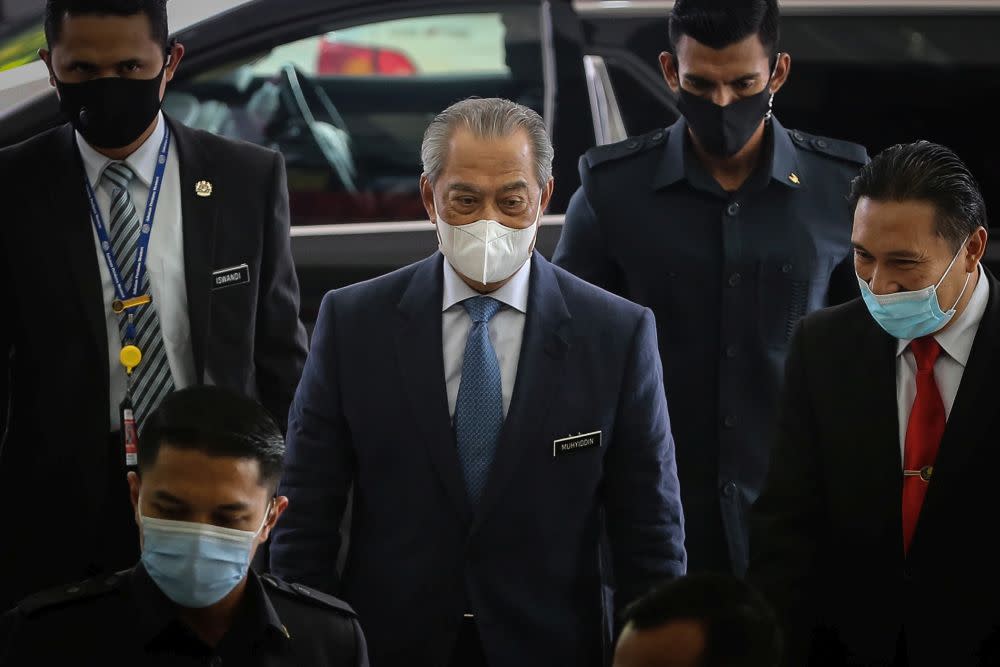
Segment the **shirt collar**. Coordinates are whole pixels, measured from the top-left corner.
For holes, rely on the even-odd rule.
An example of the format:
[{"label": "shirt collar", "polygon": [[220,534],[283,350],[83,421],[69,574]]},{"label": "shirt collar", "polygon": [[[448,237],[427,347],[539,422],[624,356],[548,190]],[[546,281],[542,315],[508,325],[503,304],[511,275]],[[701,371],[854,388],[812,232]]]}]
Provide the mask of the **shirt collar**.
[{"label": "shirt collar", "polygon": [[[146,187],[150,187],[153,179],[160,147],[165,131],[165,120],[161,111],[157,117],[157,125],[153,132],[141,146],[124,160]],[[86,142],[80,133],[76,131],[76,141],[88,179],[96,190],[105,168],[110,164],[115,161],[100,153]]]},{"label": "shirt collar", "polygon": [[[986,311],[989,297],[989,282],[981,268],[977,266],[978,280],[972,296],[965,309],[949,328],[934,337],[944,351],[964,368],[967,364],[980,323]],[[900,340],[897,347],[897,358],[908,348],[911,340]]]},{"label": "shirt collar", "polygon": [[[137,616],[138,636],[143,645],[148,645],[172,630],[176,630],[180,621],[177,614],[177,607],[155,583],[140,562],[132,571],[129,578],[129,584],[138,612]],[[243,600],[230,632],[239,631],[241,624],[249,623],[250,631],[266,628],[274,637],[289,638],[287,631],[265,591],[256,573],[251,568],[249,572]]]},{"label": "shirt collar", "polygon": [[[769,178],[793,189],[801,188],[801,182],[796,149],[787,131],[776,118],[772,117],[769,128],[765,136],[765,159],[770,159]],[[682,116],[670,129],[662,159],[653,182],[654,189],[670,186],[682,180],[691,180],[692,175],[691,166],[686,160],[695,158],[688,146],[688,125]]]},{"label": "shirt collar", "polygon": [[[507,283],[493,292],[485,295],[495,299],[512,308],[526,314],[528,300],[530,271],[532,262],[530,257],[513,275]],[[458,304],[470,298],[484,295],[474,290],[465,283],[446,258],[444,258],[443,277],[444,281],[443,286],[442,312],[446,311]]]}]

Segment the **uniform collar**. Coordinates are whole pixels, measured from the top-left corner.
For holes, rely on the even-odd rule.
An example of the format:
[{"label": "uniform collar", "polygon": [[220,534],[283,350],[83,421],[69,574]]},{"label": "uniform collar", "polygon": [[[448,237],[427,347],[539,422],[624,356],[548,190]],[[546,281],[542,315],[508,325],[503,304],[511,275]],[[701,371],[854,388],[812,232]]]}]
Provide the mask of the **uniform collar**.
[{"label": "uniform collar", "polygon": [[[123,161],[130,167],[140,181],[148,188],[152,182],[154,176],[159,150],[165,131],[165,120],[161,111],[157,116],[157,125],[153,132],[142,145]],[[96,190],[105,168],[110,164],[115,161],[100,153],[87,142],[80,133],[76,132],[76,141],[84,166],[86,174],[92,185]]]},{"label": "uniform collar", "polygon": [[[668,132],[662,159],[652,183],[654,189],[664,188],[683,180],[689,180],[691,175],[686,159],[696,160],[696,155],[688,148],[688,126],[684,118],[680,117]],[[772,117],[769,130],[765,136],[765,159],[770,153],[770,179],[794,189],[801,187],[801,174],[798,162],[796,149],[787,131],[776,118]]]},{"label": "uniform collar", "polygon": [[[128,581],[137,610],[137,628],[139,641],[145,646],[182,628],[186,629],[179,619],[176,606],[159,588],[140,562],[133,570]],[[255,637],[262,637],[261,629],[266,631],[270,637],[280,641],[289,639],[288,633],[255,572],[251,568],[249,572],[243,601],[229,633],[223,641],[228,641],[233,633],[250,633]]]},{"label": "uniform collar", "polygon": [[[978,280],[972,296],[965,309],[948,329],[934,337],[946,354],[957,362],[964,368],[967,364],[980,324],[985,314],[989,299],[989,280],[981,268],[977,266]],[[897,357],[903,354],[912,340],[899,340],[897,347]]]},{"label": "uniform collar", "polygon": [[477,292],[468,286],[445,258],[443,262],[443,287],[442,312],[446,311],[455,305],[473,297],[486,296],[493,298],[523,314],[527,312],[530,273],[532,263],[529,258],[505,285],[491,293],[485,295]]}]

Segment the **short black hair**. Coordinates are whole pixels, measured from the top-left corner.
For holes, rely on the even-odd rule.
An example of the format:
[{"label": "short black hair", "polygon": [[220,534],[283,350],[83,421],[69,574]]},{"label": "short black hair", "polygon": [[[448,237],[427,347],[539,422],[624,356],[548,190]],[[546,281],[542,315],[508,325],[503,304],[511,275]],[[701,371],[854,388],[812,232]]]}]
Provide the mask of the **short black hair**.
[{"label": "short black hair", "polygon": [[852,208],[856,208],[858,201],[863,198],[879,201],[923,201],[931,204],[936,208],[935,232],[950,243],[956,252],[974,231],[988,225],[985,203],[976,180],[969,169],[957,155],[947,147],[927,141],[919,141],[914,143],[895,145],[884,150],[860,170],[859,174],[852,182],[849,198]]},{"label": "short black hair", "polygon": [[47,0],[44,21],[44,30],[49,49],[57,43],[61,35],[63,20],[67,15],[72,16],[86,15],[131,17],[141,13],[146,15],[149,20],[152,38],[167,51],[169,35],[166,6],[167,0]]},{"label": "short black hair", "polygon": [[684,34],[713,49],[719,50],[743,40],[754,34],[758,36],[769,58],[774,57],[779,39],[779,10],[777,0],[677,0],[669,18],[669,39],[676,58],[677,43]]},{"label": "short black hair", "polygon": [[705,651],[699,662],[700,667],[778,667],[782,658],[782,636],[776,615],[761,595],[747,583],[730,575],[714,574],[695,574],[658,586],[625,609],[622,620],[637,630],[648,630],[675,621],[695,621],[701,625],[705,634]]},{"label": "short black hair", "polygon": [[200,451],[210,456],[252,459],[258,461],[260,468],[260,484],[274,490],[282,474],[285,446],[281,430],[267,410],[254,400],[229,390],[214,386],[194,386],[170,393],[146,418],[139,437],[138,464],[140,474],[155,464],[161,446],[166,444],[172,447]]}]

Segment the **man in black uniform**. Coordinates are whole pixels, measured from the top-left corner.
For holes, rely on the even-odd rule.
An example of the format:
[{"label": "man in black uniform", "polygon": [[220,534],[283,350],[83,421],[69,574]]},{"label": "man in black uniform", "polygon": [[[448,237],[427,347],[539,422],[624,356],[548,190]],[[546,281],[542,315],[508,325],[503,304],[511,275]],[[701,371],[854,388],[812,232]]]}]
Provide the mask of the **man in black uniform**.
[{"label": "man in black uniform", "polygon": [[745,571],[747,559],[746,512],[759,493],[765,476],[777,398],[789,337],[796,322],[808,312],[856,296],[857,288],[850,260],[851,215],[846,198],[851,180],[868,158],[863,146],[787,130],[771,114],[772,101],[790,74],[790,56],[778,51],[778,9],[776,0],[677,0],[669,22],[672,51],[660,55],[661,68],[684,117],[669,128],[589,151],[580,161],[582,185],[571,200],[554,262],[591,282],[653,309],[657,319],[666,390],[671,410],[686,523],[689,571]]},{"label": "man in black uniform", "polygon": [[284,445],[280,430],[262,406],[219,387],[203,386],[185,389],[167,396],[149,417],[142,431],[138,473],[129,473],[131,497],[141,535],[142,561],[130,570],[30,597],[0,619],[0,664],[7,666],[63,664],[266,665],[325,665],[367,667],[366,643],[351,607],[332,596],[248,570],[250,560],[288,505],[287,498],[274,495],[282,470]]}]

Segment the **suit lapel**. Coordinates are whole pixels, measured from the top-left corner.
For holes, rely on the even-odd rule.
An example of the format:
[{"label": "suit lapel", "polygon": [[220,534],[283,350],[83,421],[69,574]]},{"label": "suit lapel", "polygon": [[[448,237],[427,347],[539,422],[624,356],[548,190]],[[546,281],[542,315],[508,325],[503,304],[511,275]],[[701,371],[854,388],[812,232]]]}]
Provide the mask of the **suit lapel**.
[{"label": "suit lapel", "polygon": [[854,450],[844,460],[858,462],[851,470],[844,471],[845,477],[850,479],[850,493],[857,498],[857,506],[864,508],[863,520],[869,522],[866,531],[880,540],[892,551],[890,558],[902,557],[902,515],[901,504],[902,484],[896,378],[896,340],[883,331],[866,312],[862,312],[863,318],[859,320],[855,346],[859,363],[854,366],[858,374],[842,386],[851,387],[851,398],[845,413],[856,417],[851,422],[859,426],[856,437],[846,437],[843,445]]},{"label": "suit lapel", "polygon": [[217,217],[217,202],[221,193],[215,192],[208,196],[198,196],[196,186],[200,181],[213,182],[214,164],[194,131],[168,118],[177,146],[181,195],[185,276],[193,353],[197,379],[204,380],[206,349],[210,320],[211,275],[214,256],[215,228]]},{"label": "suit lapel", "polygon": [[492,467],[476,515],[474,530],[481,524],[492,508],[496,506],[526,449],[551,444],[539,441],[543,436],[537,427],[543,425],[548,406],[558,388],[569,347],[568,329],[571,318],[551,264],[535,252],[532,261],[527,314],[512,401],[503,427]]},{"label": "suit lapel", "polygon": [[442,331],[443,258],[438,252],[418,265],[398,306],[399,316],[395,344],[404,393],[410,402],[412,417],[423,436],[433,467],[439,476],[447,494],[460,514],[463,524],[469,521],[471,514],[450,419],[444,374]]},{"label": "suit lapel", "polygon": [[940,513],[946,508],[947,498],[955,486],[962,484],[969,461],[975,449],[987,439],[986,430],[993,421],[987,417],[995,412],[995,398],[992,393],[983,389],[990,387],[997,372],[998,350],[1000,343],[1000,301],[998,297],[999,284],[984,267],[982,276],[989,283],[989,300],[974,340],[973,346],[959,387],[934,466],[934,477],[929,485],[910,549],[911,556],[918,549],[923,535],[929,532],[937,520],[948,520]]},{"label": "suit lapel", "polygon": [[[50,189],[52,213],[51,219],[62,223],[62,237],[72,273],[89,330],[94,339],[96,349],[103,359],[108,346],[103,290],[94,239],[93,226],[88,214],[89,206],[85,193],[84,184],[85,173],[82,168],[72,127],[67,124],[57,134],[57,154],[69,159],[68,168],[51,170]],[[109,392],[105,375],[105,393]]]}]

